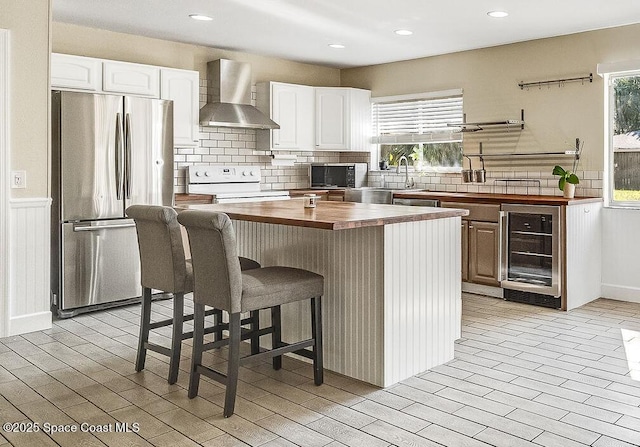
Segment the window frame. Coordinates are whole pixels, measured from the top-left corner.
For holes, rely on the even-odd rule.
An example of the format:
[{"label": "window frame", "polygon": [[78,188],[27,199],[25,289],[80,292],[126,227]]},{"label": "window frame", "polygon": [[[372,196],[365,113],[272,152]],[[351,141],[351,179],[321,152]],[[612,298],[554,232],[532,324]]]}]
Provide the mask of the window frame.
[{"label": "window frame", "polygon": [[[461,112],[459,125],[463,123],[464,117],[463,89],[459,89],[453,89],[412,94],[375,97],[371,98],[371,106],[373,134],[371,141],[375,148],[372,152],[371,160],[372,166],[378,166],[378,161],[382,159],[382,146],[389,145],[407,145],[416,144],[421,145],[441,143],[460,143],[462,153],[463,135],[460,128],[452,127],[450,132],[443,131],[433,132],[427,132],[420,134],[401,134],[396,142],[390,137],[385,141],[380,141],[381,137],[378,131],[378,125],[375,116],[375,104],[436,100],[455,97],[459,97],[461,102]],[[462,163],[460,167],[450,166],[423,166],[419,169],[413,166],[408,167],[410,170],[422,172],[433,172],[438,173],[451,172],[456,173],[462,171]],[[448,138],[442,138],[448,134]]]},{"label": "window frame", "polygon": [[603,193],[605,206],[610,208],[631,209],[640,209],[640,201],[622,201],[614,199],[615,178],[614,167],[615,154],[613,141],[615,122],[615,101],[614,80],[632,77],[640,77],[640,61],[633,61],[624,63],[604,64],[598,64],[598,74],[604,78],[604,103],[606,106],[604,112],[604,124],[605,142],[604,165]]}]

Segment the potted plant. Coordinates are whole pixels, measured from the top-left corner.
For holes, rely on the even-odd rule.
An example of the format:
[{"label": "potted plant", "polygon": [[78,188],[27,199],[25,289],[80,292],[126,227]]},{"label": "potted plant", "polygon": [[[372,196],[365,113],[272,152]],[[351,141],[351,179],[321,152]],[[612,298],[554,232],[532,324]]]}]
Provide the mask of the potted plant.
[{"label": "potted plant", "polygon": [[573,166],[571,171],[565,169],[558,165],[554,167],[552,174],[560,176],[558,184],[559,189],[563,191],[563,196],[566,198],[573,198],[575,193],[575,185],[579,183],[579,178],[574,172],[577,165],[577,159]]}]

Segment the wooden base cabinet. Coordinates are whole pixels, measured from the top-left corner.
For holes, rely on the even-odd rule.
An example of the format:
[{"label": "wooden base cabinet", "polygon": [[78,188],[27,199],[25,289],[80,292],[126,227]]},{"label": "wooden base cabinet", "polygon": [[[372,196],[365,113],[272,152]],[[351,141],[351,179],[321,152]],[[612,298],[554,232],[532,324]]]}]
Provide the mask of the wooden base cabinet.
[{"label": "wooden base cabinet", "polygon": [[462,281],[496,287],[500,287],[500,228],[499,224],[500,218],[500,205],[489,204],[448,202],[441,202],[441,207],[467,209],[470,214],[462,219],[461,236],[462,269],[461,269]]},{"label": "wooden base cabinet", "polygon": [[471,221],[468,225],[468,281],[497,287],[500,286],[499,276],[500,246],[500,229],[498,223],[488,222]]}]

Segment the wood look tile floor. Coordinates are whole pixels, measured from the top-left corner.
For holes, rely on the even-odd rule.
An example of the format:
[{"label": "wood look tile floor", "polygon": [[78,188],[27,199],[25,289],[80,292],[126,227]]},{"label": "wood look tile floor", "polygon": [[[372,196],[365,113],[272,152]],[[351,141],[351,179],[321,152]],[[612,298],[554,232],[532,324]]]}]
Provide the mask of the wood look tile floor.
[{"label": "wood look tile floor", "polygon": [[[185,342],[178,384],[167,384],[168,359],[150,352],[144,372],[134,373],[134,361],[138,330],[139,306],[131,306],[55,321],[53,329],[0,340],[0,422],[37,422],[42,429],[35,433],[0,432],[0,446],[227,446],[301,447],[326,446],[490,446],[607,447],[640,445],[640,304],[601,299],[568,313],[472,295],[463,295],[463,338],[457,342],[455,360],[384,390],[327,372],[324,386],[313,386],[311,365],[286,357],[283,370],[273,371],[269,363],[254,363],[241,370],[235,416],[223,419],[224,388],[209,381],[202,381],[199,397],[191,400],[186,396],[190,343]],[[117,423],[139,424],[139,432],[43,433],[43,424],[104,426]],[[225,367],[225,350],[205,354],[205,361]],[[154,318],[171,315],[170,301],[155,303]],[[168,330],[154,336],[155,340],[167,343]]]}]

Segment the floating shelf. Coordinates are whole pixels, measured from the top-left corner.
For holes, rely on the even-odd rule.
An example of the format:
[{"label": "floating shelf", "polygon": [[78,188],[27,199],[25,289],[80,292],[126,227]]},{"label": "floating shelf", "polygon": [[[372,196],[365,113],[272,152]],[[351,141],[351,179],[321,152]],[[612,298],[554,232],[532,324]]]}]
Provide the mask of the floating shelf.
[{"label": "floating shelf", "polygon": [[505,127],[509,128],[513,126],[518,126],[522,131],[524,128],[524,109],[521,109],[521,119],[500,120],[496,121],[470,122],[466,122],[466,114],[465,114],[463,123],[455,124],[452,123],[446,124],[450,127],[460,127],[462,132],[475,132],[484,130],[485,127]]}]

